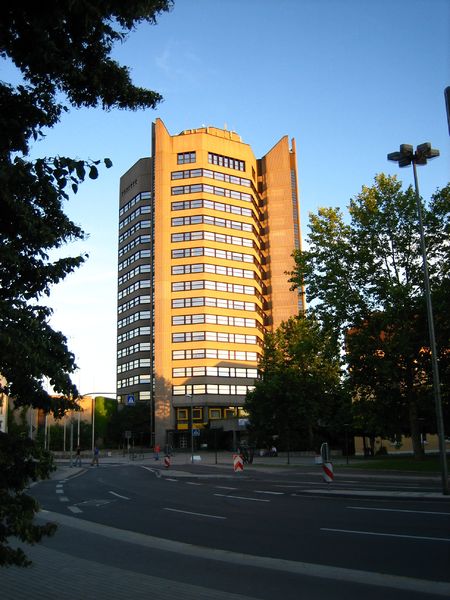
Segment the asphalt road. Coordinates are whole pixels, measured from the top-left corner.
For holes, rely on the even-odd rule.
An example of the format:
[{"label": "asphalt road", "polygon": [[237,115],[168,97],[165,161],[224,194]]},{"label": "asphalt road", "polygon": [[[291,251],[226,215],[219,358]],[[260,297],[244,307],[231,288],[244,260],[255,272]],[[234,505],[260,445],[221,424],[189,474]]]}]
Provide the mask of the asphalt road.
[{"label": "asphalt road", "polygon": [[[136,573],[157,575],[166,579],[260,599],[337,598],[380,598],[431,598],[436,591],[433,582],[450,582],[450,502],[434,499],[385,497],[385,493],[402,491],[409,494],[436,490],[435,482],[406,477],[378,477],[346,473],[327,486],[316,471],[297,469],[286,472],[254,472],[238,473],[196,465],[177,471],[162,471],[150,465],[111,465],[91,468],[67,480],[41,482],[31,490],[50,519],[59,517],[62,524],[55,537],[44,542],[45,547],[96,563],[119,567]],[[363,492],[370,488],[371,496],[353,496],[354,492]],[[347,494],[343,496],[321,495],[336,492]]]}]

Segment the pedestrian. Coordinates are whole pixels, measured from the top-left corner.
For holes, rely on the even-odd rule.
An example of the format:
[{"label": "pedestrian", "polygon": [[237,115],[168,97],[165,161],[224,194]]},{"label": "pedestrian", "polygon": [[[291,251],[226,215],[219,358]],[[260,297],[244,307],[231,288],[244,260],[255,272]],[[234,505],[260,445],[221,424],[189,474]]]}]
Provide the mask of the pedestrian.
[{"label": "pedestrian", "polygon": [[154,448],[154,458],[155,460],[159,460],[160,446],[159,444],[156,444]]},{"label": "pedestrian", "polygon": [[82,466],[81,455],[81,449],[79,445],[78,445],[76,449],[76,455],[75,462],[75,466],[79,466],[80,467]]},{"label": "pedestrian", "polygon": [[99,464],[99,450],[98,446],[95,446],[94,451],[92,462],[91,466],[94,466],[94,463],[98,468]]},{"label": "pedestrian", "polygon": [[271,451],[271,456],[276,457],[277,455],[277,448],[274,446],[272,446]]}]

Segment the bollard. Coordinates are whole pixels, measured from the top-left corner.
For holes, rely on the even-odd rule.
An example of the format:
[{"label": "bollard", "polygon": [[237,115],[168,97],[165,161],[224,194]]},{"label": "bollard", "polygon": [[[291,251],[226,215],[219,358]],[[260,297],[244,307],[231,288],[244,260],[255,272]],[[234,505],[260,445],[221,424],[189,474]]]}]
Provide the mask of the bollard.
[{"label": "bollard", "polygon": [[334,476],[333,470],[333,466],[331,462],[324,462],[323,465],[323,476],[325,483],[329,483],[333,482]]},{"label": "bollard", "polygon": [[239,454],[233,454],[233,462],[234,472],[244,471],[243,470],[243,459],[241,455]]}]

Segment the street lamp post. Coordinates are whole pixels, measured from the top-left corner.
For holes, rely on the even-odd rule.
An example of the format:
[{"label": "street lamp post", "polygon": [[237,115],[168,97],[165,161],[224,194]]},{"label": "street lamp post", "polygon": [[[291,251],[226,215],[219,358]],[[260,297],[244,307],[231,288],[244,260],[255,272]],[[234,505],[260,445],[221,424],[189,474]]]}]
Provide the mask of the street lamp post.
[{"label": "street lamp post", "polygon": [[406,144],[400,145],[400,151],[391,153],[387,155],[388,160],[397,162],[400,167],[413,166],[414,179],[421,244],[424,279],[424,293],[426,301],[432,367],[434,396],[441,465],[442,492],[445,496],[449,494],[445,438],[442,407],[435,335],[430,285],[429,280],[427,256],[423,225],[422,210],[420,198],[416,165],[425,165],[429,159],[439,156],[439,150],[431,148],[430,142],[418,145],[415,153],[412,145]]},{"label": "street lamp post", "polygon": [[190,402],[190,431],[191,453],[191,462],[193,465],[194,459],[194,445],[193,424],[193,396],[187,393],[186,397],[189,398]]}]

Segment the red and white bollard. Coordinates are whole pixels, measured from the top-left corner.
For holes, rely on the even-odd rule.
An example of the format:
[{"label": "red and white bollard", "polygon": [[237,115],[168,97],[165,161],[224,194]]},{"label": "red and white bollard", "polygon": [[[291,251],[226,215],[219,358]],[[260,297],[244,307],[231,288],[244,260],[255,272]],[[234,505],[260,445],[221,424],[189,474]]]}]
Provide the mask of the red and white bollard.
[{"label": "red and white bollard", "polygon": [[167,470],[170,466],[171,465],[170,456],[165,456],[164,459],[164,465]]},{"label": "red and white bollard", "polygon": [[333,482],[334,476],[333,470],[333,466],[331,462],[324,462],[323,465],[323,476],[325,483],[329,483]]},{"label": "red and white bollard", "polygon": [[233,462],[234,472],[244,471],[243,470],[243,459],[241,455],[239,454],[233,454]]}]

